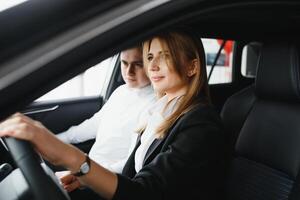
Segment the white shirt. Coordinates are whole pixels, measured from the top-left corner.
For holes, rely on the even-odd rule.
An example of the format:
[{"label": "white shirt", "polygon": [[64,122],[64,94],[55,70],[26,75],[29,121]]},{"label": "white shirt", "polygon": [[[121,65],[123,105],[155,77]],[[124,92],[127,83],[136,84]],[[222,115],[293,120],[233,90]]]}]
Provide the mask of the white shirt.
[{"label": "white shirt", "polygon": [[130,154],[132,144],[136,142],[137,135],[136,130],[138,128],[138,123],[139,115],[144,111],[147,106],[152,105],[155,101],[155,96],[152,87],[149,85],[141,89],[129,88],[126,84],[117,88],[103,107],[91,118],[76,126],[72,127],[67,131],[57,135],[58,138],[67,143],[79,143],[96,137],[96,140],[89,153],[90,158],[104,167],[116,173],[121,173],[122,170],[127,159]]},{"label": "white shirt", "polygon": [[154,141],[157,137],[156,132],[156,130],[164,120],[168,117],[175,111],[177,104],[177,103],[181,96],[179,96],[170,101],[167,107],[166,106],[168,102],[168,100],[167,96],[163,96],[152,106],[151,106],[146,114],[146,116],[141,116],[142,120],[142,121],[147,120],[147,125],[141,137],[141,143],[137,150],[136,149],[135,158],[135,169],[138,173],[143,166],[144,159],[147,152],[150,146]]}]

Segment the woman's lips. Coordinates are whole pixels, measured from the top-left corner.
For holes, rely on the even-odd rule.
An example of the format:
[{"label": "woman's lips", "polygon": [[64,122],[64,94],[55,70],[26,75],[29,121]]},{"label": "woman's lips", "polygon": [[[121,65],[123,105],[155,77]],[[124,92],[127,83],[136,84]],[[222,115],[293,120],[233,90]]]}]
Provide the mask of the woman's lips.
[{"label": "woman's lips", "polygon": [[157,82],[163,79],[165,77],[163,76],[152,76],[151,79],[153,82]]}]

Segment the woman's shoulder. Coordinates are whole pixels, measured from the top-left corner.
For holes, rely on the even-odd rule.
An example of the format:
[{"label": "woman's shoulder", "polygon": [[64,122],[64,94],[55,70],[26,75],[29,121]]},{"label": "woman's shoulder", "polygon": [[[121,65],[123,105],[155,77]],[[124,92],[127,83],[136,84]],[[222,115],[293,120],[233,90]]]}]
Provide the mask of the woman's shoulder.
[{"label": "woman's shoulder", "polygon": [[217,111],[216,110],[213,105],[206,104],[200,103],[192,107],[193,108],[189,110],[186,114],[188,116],[196,115],[200,117],[201,116],[206,116],[210,115],[214,116],[219,117],[219,115]]},{"label": "woman's shoulder", "polygon": [[[172,127],[168,135],[168,142],[164,145],[166,146],[173,142],[177,143],[177,142],[182,144],[189,145],[197,143],[197,146],[200,146],[205,143],[205,145],[210,144],[213,146],[215,144],[221,144],[224,139],[224,135],[223,126],[219,115],[211,105],[198,104],[178,119],[178,120]],[[179,142],[182,141],[183,143]]]},{"label": "woman's shoulder", "polygon": [[180,121],[187,121],[191,123],[203,123],[207,122],[208,123],[212,123],[216,124],[221,125],[221,120],[220,116],[213,106],[212,105],[202,104],[201,103],[194,106],[194,107],[182,116],[182,120]]}]

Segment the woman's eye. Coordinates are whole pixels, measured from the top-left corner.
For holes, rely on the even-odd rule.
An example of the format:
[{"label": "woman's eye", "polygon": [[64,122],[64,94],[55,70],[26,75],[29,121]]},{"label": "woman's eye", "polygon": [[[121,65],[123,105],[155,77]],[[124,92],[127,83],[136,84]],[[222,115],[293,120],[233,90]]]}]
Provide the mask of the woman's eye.
[{"label": "woman's eye", "polygon": [[161,59],[166,60],[170,57],[169,56],[168,54],[161,54],[160,57]]},{"label": "woman's eye", "polygon": [[165,57],[169,57],[170,56],[169,53],[163,53],[162,55]]},{"label": "woman's eye", "polygon": [[148,61],[151,61],[153,58],[153,56],[149,55],[147,58]]}]

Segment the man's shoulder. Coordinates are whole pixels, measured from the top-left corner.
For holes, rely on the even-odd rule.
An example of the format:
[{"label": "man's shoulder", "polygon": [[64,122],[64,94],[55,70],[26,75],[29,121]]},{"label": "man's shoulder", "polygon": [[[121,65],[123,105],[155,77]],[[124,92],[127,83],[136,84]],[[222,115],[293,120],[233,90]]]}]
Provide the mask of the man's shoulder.
[{"label": "man's shoulder", "polygon": [[156,96],[156,95],[152,86],[150,85],[147,86],[141,89],[141,93],[144,95],[141,95],[148,99],[152,101],[153,99],[157,99]]},{"label": "man's shoulder", "polygon": [[128,88],[126,84],[122,84],[124,85],[121,85],[115,89],[112,93],[110,98],[114,96],[117,96],[122,94],[128,92]]},{"label": "man's shoulder", "polygon": [[108,101],[113,101],[111,100],[112,98],[114,102],[117,99],[121,99],[125,102],[131,101],[136,103],[139,104],[146,104],[155,102],[156,98],[152,87],[147,87],[140,89],[136,89],[130,88],[125,84],[124,84],[115,89]]},{"label": "man's shoulder", "polygon": [[125,84],[119,86],[114,90],[113,94],[114,93],[122,91],[128,91],[128,86]]}]

